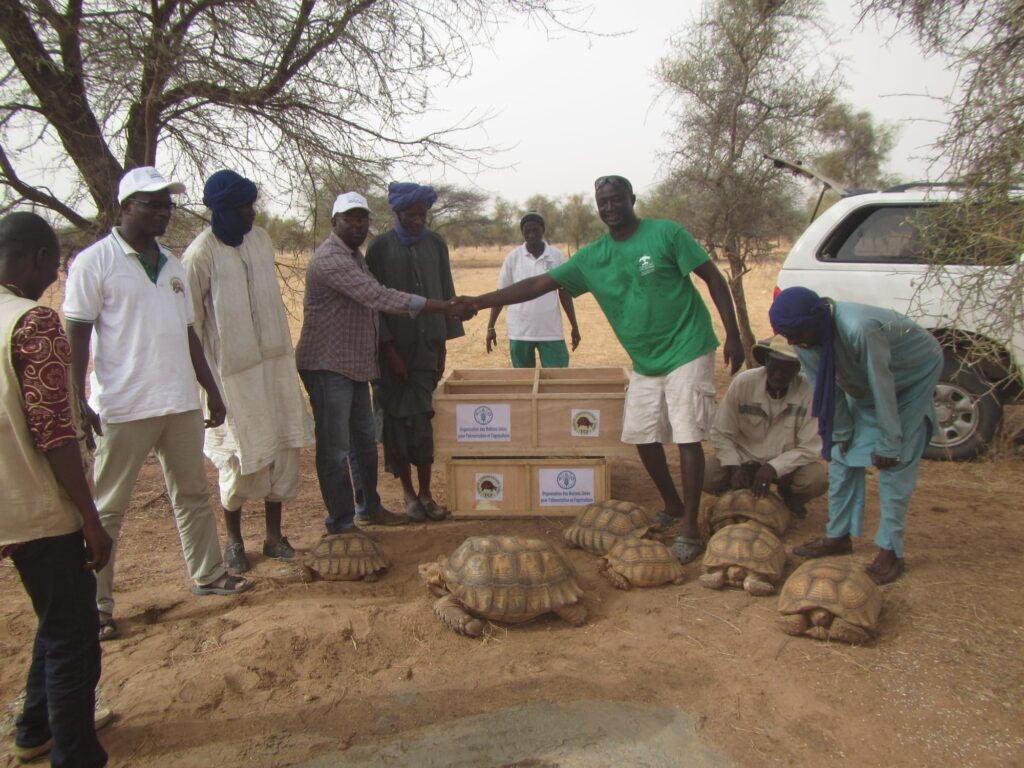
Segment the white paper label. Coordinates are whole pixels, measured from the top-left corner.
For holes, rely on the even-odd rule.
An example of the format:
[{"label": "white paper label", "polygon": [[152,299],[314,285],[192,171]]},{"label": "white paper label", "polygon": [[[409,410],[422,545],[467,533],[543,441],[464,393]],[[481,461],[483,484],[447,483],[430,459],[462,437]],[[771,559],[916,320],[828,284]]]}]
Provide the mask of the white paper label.
[{"label": "white paper label", "polygon": [[580,468],[564,467],[562,468],[540,468],[539,473],[539,503],[541,507],[550,506],[582,506],[594,503],[594,468]]},{"label": "white paper label", "polygon": [[476,473],[475,478],[475,500],[478,502],[498,502],[503,501],[503,491],[504,483],[503,474],[499,473]]},{"label": "white paper label", "polygon": [[573,437],[598,437],[600,434],[600,411],[588,409],[572,409],[570,421],[570,435]]},{"label": "white paper label", "polygon": [[511,442],[511,405],[507,404],[456,404],[456,441],[461,442]]}]

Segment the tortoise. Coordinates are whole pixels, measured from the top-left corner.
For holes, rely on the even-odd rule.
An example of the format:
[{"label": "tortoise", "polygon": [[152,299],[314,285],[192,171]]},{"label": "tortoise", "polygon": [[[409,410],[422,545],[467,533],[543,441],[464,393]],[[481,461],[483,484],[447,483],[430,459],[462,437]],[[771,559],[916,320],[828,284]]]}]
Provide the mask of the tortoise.
[{"label": "tortoise", "polygon": [[877,631],[882,602],[882,592],[862,568],[849,558],[835,557],[807,561],[794,571],[782,588],[779,599],[779,610],[783,615],[779,620],[779,627],[790,635],[806,635],[821,640],[836,640],[852,644],[866,643],[872,639]]},{"label": "tortoise", "polygon": [[766,596],[773,593],[785,567],[786,555],[782,543],[771,531],[757,523],[745,522],[724,527],[714,534],[708,543],[703,562],[704,574],[700,576],[701,585],[714,589],[720,589],[726,586],[740,587],[755,596]]},{"label": "tortoise", "polygon": [[563,534],[566,542],[570,547],[581,548],[593,554],[605,555],[613,545],[623,538],[629,537],[642,538],[652,527],[654,521],[645,508],[631,502],[610,499],[586,507],[577,517],[575,521]]},{"label": "tortoise", "polygon": [[684,569],[670,548],[661,542],[629,537],[618,541],[601,560],[598,570],[604,576],[617,588],[627,590],[633,587],[656,587],[667,583],[680,584],[684,582]]},{"label": "tortoise", "polygon": [[750,489],[730,490],[721,495],[709,510],[709,524],[710,532],[715,532],[728,525],[748,521],[759,523],[767,528],[778,537],[783,536],[790,523],[791,513],[789,509],[776,494],[770,492],[762,497],[755,497]]},{"label": "tortoise", "polygon": [[375,581],[378,577],[378,573],[388,567],[389,563],[375,541],[358,531],[349,531],[344,533],[324,535],[312,549],[302,555],[299,562],[303,581],[313,581],[318,577],[330,581],[343,581],[354,580]]},{"label": "tortoise", "polygon": [[580,599],[583,593],[577,582],[575,571],[563,553],[545,540],[503,536],[479,536],[467,538],[450,557],[441,556],[436,562],[422,564],[419,569],[431,592],[440,598],[434,605],[434,612],[443,623],[460,634],[476,638],[483,634],[485,620],[515,624],[527,622],[545,613],[554,613],[576,626],[586,623],[586,610]]}]

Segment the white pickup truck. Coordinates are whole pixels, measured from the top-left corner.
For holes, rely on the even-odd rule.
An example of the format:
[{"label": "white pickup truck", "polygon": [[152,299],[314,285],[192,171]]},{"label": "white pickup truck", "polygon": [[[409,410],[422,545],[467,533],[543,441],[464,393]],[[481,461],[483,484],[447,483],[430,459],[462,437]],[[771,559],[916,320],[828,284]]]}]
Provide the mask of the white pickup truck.
[{"label": "white pickup truck", "polygon": [[[779,274],[777,290],[800,285],[832,299],[888,307],[909,316],[936,336],[946,351],[946,362],[935,396],[940,425],[925,454],[930,458],[965,460],[982,453],[1000,427],[1004,403],[1024,401],[1021,384],[1024,379],[1024,320],[1000,339],[990,339],[985,331],[993,325],[977,315],[988,310],[965,311],[959,292],[979,282],[971,279],[972,266],[952,265],[932,269],[919,258],[922,241],[920,230],[936,207],[948,202],[955,191],[933,185],[905,185],[885,191],[850,194],[825,178],[813,176],[846,195],[811,223],[790,249]],[[983,362],[964,363],[967,348],[981,344],[990,351]],[[984,279],[998,281],[1011,278],[1013,267],[1002,273],[990,269]],[[807,176],[813,173],[800,166],[771,158],[777,165]]]}]

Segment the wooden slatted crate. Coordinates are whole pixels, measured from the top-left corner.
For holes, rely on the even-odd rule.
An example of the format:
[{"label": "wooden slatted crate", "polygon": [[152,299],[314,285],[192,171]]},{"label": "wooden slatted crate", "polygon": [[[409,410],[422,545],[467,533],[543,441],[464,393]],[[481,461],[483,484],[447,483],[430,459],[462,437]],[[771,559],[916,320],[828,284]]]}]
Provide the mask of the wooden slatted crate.
[{"label": "wooden slatted crate", "polygon": [[473,459],[452,459],[447,462],[448,505],[454,517],[492,517],[546,515],[575,516],[586,505],[610,498],[610,468],[606,459],[573,457],[553,458],[531,457],[527,458],[496,457]]},{"label": "wooden slatted crate", "polygon": [[622,368],[539,368],[535,369],[456,369],[440,382],[434,396],[434,422],[435,452],[439,457],[552,456],[583,456],[596,457],[633,453],[633,447],[620,442],[625,391],[629,374]]}]

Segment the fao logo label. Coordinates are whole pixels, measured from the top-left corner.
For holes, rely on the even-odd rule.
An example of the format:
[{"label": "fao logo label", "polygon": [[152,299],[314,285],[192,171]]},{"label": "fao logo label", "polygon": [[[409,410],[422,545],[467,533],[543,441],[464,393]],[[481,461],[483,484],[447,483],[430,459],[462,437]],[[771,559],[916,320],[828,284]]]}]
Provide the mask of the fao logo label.
[{"label": "fao logo label", "polygon": [[645,276],[655,271],[655,265],[652,258],[649,255],[645,254],[638,259],[639,275]]},{"label": "fao logo label", "polygon": [[476,489],[478,497],[484,499],[491,499],[500,498],[502,494],[502,481],[500,477],[493,475],[484,475],[478,479]]},{"label": "fao logo label", "polygon": [[570,470],[565,470],[558,473],[556,480],[557,485],[564,490],[570,490],[576,485],[577,481],[576,474]]},{"label": "fao logo label", "polygon": [[493,420],[494,416],[492,409],[487,406],[483,405],[475,409],[473,413],[474,420],[481,425],[487,425]]}]

